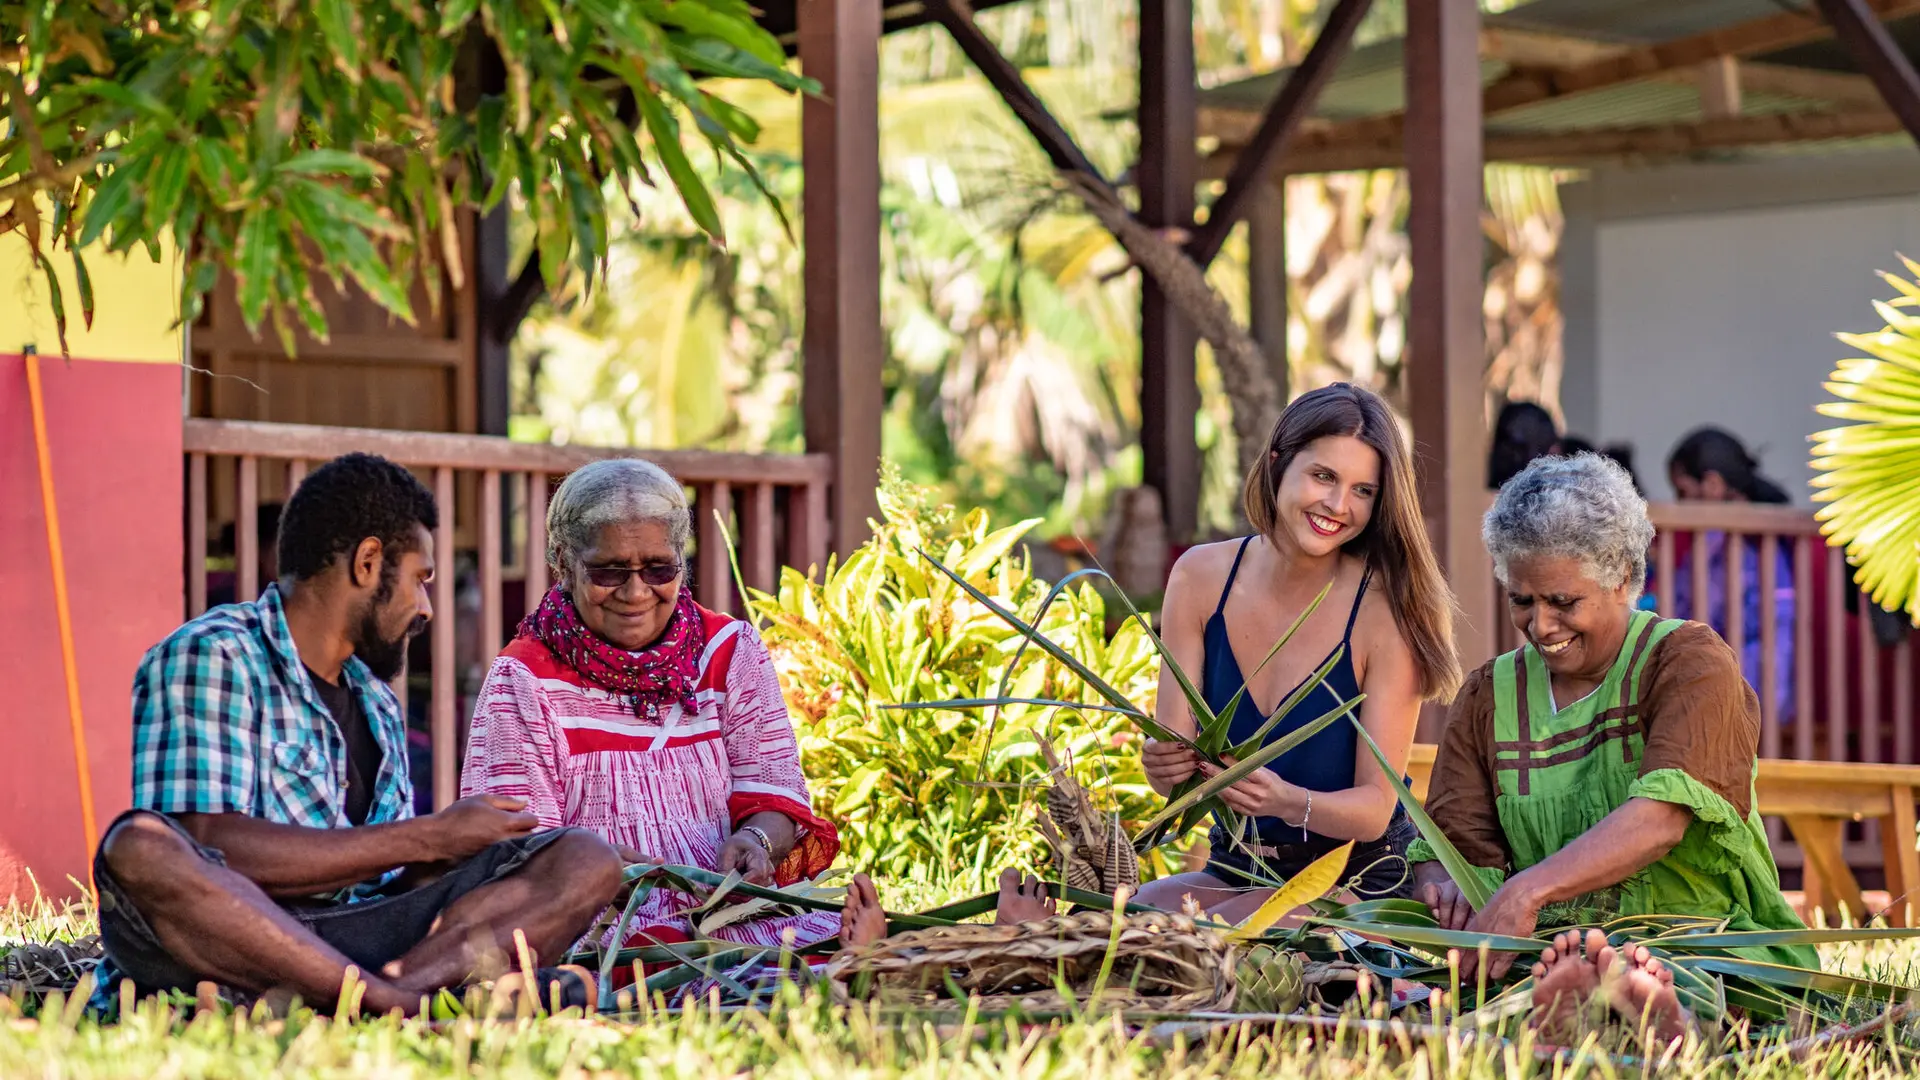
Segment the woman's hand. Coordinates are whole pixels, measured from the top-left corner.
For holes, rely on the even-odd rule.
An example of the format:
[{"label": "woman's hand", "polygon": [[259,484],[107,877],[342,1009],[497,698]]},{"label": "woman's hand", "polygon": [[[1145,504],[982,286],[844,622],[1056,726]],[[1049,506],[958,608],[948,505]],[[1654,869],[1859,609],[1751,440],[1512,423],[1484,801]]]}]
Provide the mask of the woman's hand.
[{"label": "woman's hand", "polygon": [[757,838],[747,832],[736,832],[724,845],[718,855],[716,870],[723,874],[738,869],[746,882],[768,887],[774,886],[774,868],[770,854]]},{"label": "woman's hand", "polygon": [[[1511,879],[1493,894],[1486,906],[1469,920],[1464,929],[1470,933],[1474,932],[1524,938],[1531,938],[1536,931],[1540,905],[1522,877]],[[1489,952],[1487,977],[1491,981],[1502,977],[1515,960],[1517,953]],[[1472,979],[1478,964],[1478,952],[1468,954],[1461,951],[1459,969],[1462,980]]]},{"label": "woman's hand", "polygon": [[621,845],[615,845],[616,851],[624,863],[628,865],[641,864],[656,865],[663,861],[640,852],[635,849]]},{"label": "woman's hand", "polygon": [[[1280,818],[1284,822],[1303,824],[1306,816],[1302,789],[1286,782],[1270,769],[1262,767],[1257,769],[1219,794],[1220,799],[1233,811],[1243,816]],[[1198,768],[1208,779],[1220,774],[1225,770],[1208,762],[1200,762]],[[1222,760],[1230,766],[1236,762],[1232,756],[1224,756]]]},{"label": "woman's hand", "polygon": [[1177,742],[1163,742],[1149,738],[1145,742],[1142,754],[1143,767],[1150,785],[1159,794],[1166,796],[1177,786],[1192,776],[1198,767],[1199,759],[1189,748]]},{"label": "woman's hand", "polygon": [[1428,906],[1440,928],[1457,931],[1466,929],[1474,913],[1457,884],[1445,878],[1441,880],[1421,882],[1417,891],[1418,898]]}]

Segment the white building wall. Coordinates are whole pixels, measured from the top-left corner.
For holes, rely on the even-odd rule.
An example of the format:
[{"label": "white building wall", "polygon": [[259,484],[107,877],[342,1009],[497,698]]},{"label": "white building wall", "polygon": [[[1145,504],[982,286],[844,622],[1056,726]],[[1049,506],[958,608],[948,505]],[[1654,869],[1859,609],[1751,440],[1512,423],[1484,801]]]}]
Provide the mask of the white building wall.
[{"label": "white building wall", "polygon": [[1664,461],[1675,442],[1699,423],[1719,424],[1757,451],[1763,468],[1804,505],[1811,505],[1808,435],[1832,424],[1812,411],[1835,361],[1853,352],[1833,337],[1837,330],[1871,330],[1881,325],[1869,302],[1891,292],[1874,271],[1900,269],[1898,252],[1920,256],[1920,155],[1904,152],[1746,165],[1602,173],[1568,189],[1568,372],[1562,389],[1570,429],[1599,443],[1626,442],[1634,447],[1636,468],[1651,499],[1672,498]]}]

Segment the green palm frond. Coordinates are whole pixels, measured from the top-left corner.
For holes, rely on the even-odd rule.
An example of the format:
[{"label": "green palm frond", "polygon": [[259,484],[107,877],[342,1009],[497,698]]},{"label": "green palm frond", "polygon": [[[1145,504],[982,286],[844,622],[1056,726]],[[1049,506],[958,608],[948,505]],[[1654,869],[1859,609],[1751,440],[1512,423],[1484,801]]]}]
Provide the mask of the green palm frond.
[{"label": "green palm frond", "polygon": [[1915,587],[1920,569],[1920,316],[1911,312],[1920,305],[1920,263],[1902,257],[1910,279],[1883,272],[1882,276],[1900,295],[1874,306],[1886,324],[1873,334],[1840,334],[1839,339],[1867,355],[1841,361],[1824,387],[1839,400],[1819,404],[1817,412],[1851,424],[1816,433],[1813,465],[1823,533],[1836,546],[1843,544],[1857,580],[1876,605],[1920,616],[1920,590]]}]

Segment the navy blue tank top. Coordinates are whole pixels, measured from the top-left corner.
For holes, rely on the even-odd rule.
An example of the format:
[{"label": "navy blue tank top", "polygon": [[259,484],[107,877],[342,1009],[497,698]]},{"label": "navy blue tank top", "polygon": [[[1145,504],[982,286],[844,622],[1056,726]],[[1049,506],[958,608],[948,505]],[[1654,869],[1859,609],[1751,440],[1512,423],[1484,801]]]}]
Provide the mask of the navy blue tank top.
[{"label": "navy blue tank top", "polygon": [[[1342,790],[1353,786],[1358,736],[1345,718],[1333,723],[1266,766],[1290,784],[1313,791]],[[1232,649],[1223,609],[1251,537],[1246,537],[1237,552],[1216,608],[1205,627],[1201,692],[1209,708],[1216,713],[1224,709],[1246,683]],[[1264,741],[1268,743],[1302,727],[1342,702],[1360,694],[1352,658],[1351,635],[1372,574],[1369,568],[1357,590],[1343,637],[1336,649],[1345,648],[1323,682],[1304,698],[1270,730]],[[1325,839],[1273,816],[1254,819],[1262,842],[1270,844],[1310,843]],[[1230,744],[1236,744],[1252,737],[1266,720],[1248,694],[1241,697],[1229,722]],[[1298,683],[1275,703],[1277,707],[1298,688]],[[1323,657],[1309,672],[1317,671],[1328,657]],[[1338,842],[1327,841],[1329,849]]]}]

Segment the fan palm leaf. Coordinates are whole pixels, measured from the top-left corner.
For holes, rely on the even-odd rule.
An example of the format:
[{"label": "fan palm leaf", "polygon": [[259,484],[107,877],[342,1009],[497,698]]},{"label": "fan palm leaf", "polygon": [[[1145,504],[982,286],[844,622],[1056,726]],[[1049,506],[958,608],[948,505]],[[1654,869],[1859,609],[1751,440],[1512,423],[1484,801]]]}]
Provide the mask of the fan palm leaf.
[{"label": "fan palm leaf", "polygon": [[1851,423],[1814,435],[1815,500],[1823,504],[1817,515],[1831,544],[1844,546],[1858,582],[1878,606],[1920,616],[1920,467],[1920,316],[1912,313],[1920,304],[1920,263],[1902,257],[1910,279],[1883,272],[1882,276],[1899,296],[1874,305],[1885,325],[1873,333],[1842,333],[1839,339],[1867,355],[1841,361],[1824,386],[1837,399],[1816,406],[1821,415]]}]

